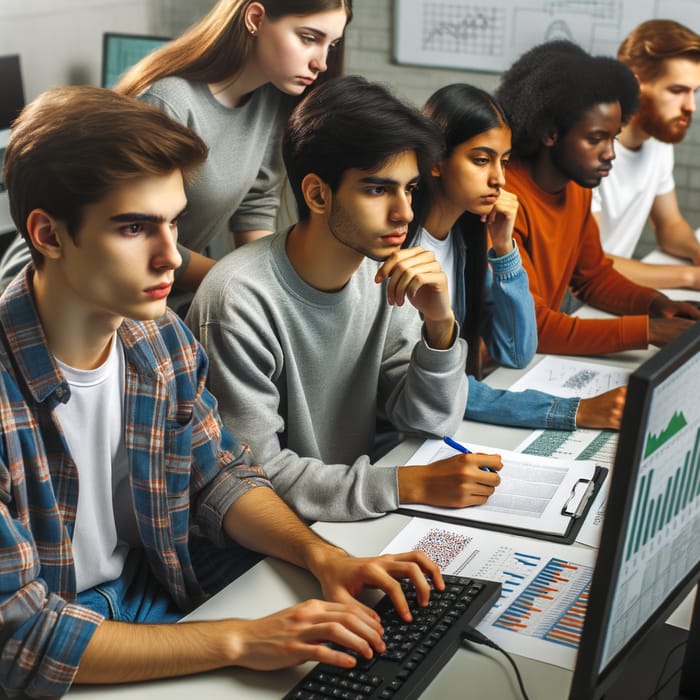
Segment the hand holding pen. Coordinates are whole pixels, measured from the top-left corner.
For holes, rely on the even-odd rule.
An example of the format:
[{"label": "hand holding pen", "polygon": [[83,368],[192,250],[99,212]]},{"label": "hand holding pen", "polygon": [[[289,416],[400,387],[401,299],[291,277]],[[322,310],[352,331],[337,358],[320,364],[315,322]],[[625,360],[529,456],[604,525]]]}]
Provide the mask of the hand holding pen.
[{"label": "hand holding pen", "polygon": [[399,467],[398,472],[399,500],[401,504],[418,503],[441,507],[460,508],[484,504],[501,481],[497,472],[503,467],[499,454],[473,454],[466,448],[458,443],[448,443],[460,453],[426,465]]},{"label": "hand holding pen", "polygon": [[[461,453],[466,454],[473,454],[472,451],[448,436],[444,436],[443,441],[449,446]],[[487,466],[480,466],[479,468],[484,471],[491,472],[497,471]]]}]

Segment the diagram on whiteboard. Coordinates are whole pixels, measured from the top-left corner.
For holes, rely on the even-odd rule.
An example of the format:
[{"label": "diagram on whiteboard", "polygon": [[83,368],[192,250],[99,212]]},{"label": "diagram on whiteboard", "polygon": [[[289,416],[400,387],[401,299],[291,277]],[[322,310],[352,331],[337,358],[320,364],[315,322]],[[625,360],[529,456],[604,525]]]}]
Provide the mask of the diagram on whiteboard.
[{"label": "diagram on whiteboard", "polygon": [[519,0],[503,0],[491,4],[479,3],[472,0],[395,0],[395,58],[400,63],[500,72],[506,69],[524,52],[533,46],[548,40],[562,39],[571,40],[593,54],[614,55],[621,40],[635,26],[646,19],[661,16],[687,23],[698,7],[691,8],[692,0]]}]

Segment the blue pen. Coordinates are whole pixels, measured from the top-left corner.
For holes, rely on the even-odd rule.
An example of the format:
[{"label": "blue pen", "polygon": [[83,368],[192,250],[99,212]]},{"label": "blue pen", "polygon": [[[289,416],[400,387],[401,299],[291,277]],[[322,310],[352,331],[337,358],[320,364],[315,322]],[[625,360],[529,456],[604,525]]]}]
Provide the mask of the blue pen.
[{"label": "blue pen", "polygon": [[[454,449],[464,454],[472,454],[472,451],[467,448],[459,443],[448,436],[444,436],[443,441],[448,445]],[[486,466],[481,466],[480,469],[489,472],[495,471]]]}]

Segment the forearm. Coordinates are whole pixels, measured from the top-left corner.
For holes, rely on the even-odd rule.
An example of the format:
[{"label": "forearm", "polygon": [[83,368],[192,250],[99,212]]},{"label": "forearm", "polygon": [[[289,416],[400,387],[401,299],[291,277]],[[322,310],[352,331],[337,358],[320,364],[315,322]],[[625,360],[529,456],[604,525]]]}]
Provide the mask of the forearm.
[{"label": "forearm", "polygon": [[694,231],[685,219],[677,221],[674,225],[658,229],[656,235],[659,246],[663,251],[671,255],[689,260],[696,265],[700,265],[700,243],[697,238]]},{"label": "forearm", "polygon": [[152,625],[105,621],[96,630],[82,657],[74,682],[78,684],[104,684],[143,681],[198,673],[235,664],[235,633],[237,621],[232,620]]},{"label": "forearm", "polygon": [[537,326],[534,303],[529,287],[527,274],[522,266],[519,252],[516,246],[506,257],[494,258],[489,252],[489,258],[493,271],[487,274],[487,286],[485,297],[488,306],[484,316],[483,334],[489,352],[494,361],[500,364],[512,367],[523,367],[532,359],[537,347]]},{"label": "forearm", "polygon": [[634,259],[628,259],[610,255],[615,269],[636,284],[657,289],[679,288],[700,289],[700,267],[685,265],[669,265],[645,263]]},{"label": "forearm", "polygon": [[318,570],[319,562],[328,556],[342,554],[342,551],[326,542],[312,531],[272,490],[259,488],[249,491],[232,504],[224,519],[224,527],[227,533],[240,544],[248,548],[289,562],[297,566],[313,571]]},{"label": "forearm", "polygon": [[439,321],[426,321],[424,326],[425,330],[425,337],[426,341],[431,348],[437,350],[447,350],[453,345],[456,335],[456,325],[454,316],[452,313],[449,318]]},{"label": "forearm", "polygon": [[245,244],[271,234],[272,230],[251,230],[247,231],[235,231],[233,234],[236,248],[240,247]]}]

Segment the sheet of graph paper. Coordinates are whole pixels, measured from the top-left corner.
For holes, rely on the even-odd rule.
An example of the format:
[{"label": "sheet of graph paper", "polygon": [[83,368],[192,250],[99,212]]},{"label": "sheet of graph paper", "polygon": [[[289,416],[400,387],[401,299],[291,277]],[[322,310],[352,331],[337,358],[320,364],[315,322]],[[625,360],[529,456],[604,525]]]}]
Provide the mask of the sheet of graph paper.
[{"label": "sheet of graph paper", "polygon": [[596,551],[588,548],[559,544],[450,524],[423,518],[412,518],[407,525],[384,549],[385,554],[419,549],[432,558],[443,572],[502,582],[502,595],[478,626],[480,631],[509,652],[570,669],[574,667],[586,610]]},{"label": "sheet of graph paper", "polygon": [[[499,453],[504,467],[499,473],[502,482],[484,505],[465,508],[441,508],[433,506],[413,504],[404,509],[487,523],[497,523],[503,526],[563,535],[571,524],[571,517],[562,513],[565,506],[574,512],[581,501],[588,483],[594,475],[595,465],[592,461],[556,460],[519,454],[514,452],[474,444],[466,443],[468,450],[477,453]],[[456,455],[455,450],[440,440],[430,439],[424,441],[408,462],[407,466],[414,464],[428,464]]]},{"label": "sheet of graph paper", "polygon": [[[591,397],[627,383],[630,371],[622,368],[552,356],[547,356],[510,387],[514,391],[534,389],[565,397]],[[592,460],[597,464],[612,470],[618,441],[617,431],[581,429],[572,431],[550,430],[535,430],[514,450],[522,454],[568,460]],[[599,546],[610,480],[610,474],[598,493],[576,538],[577,542],[594,547]]]}]

